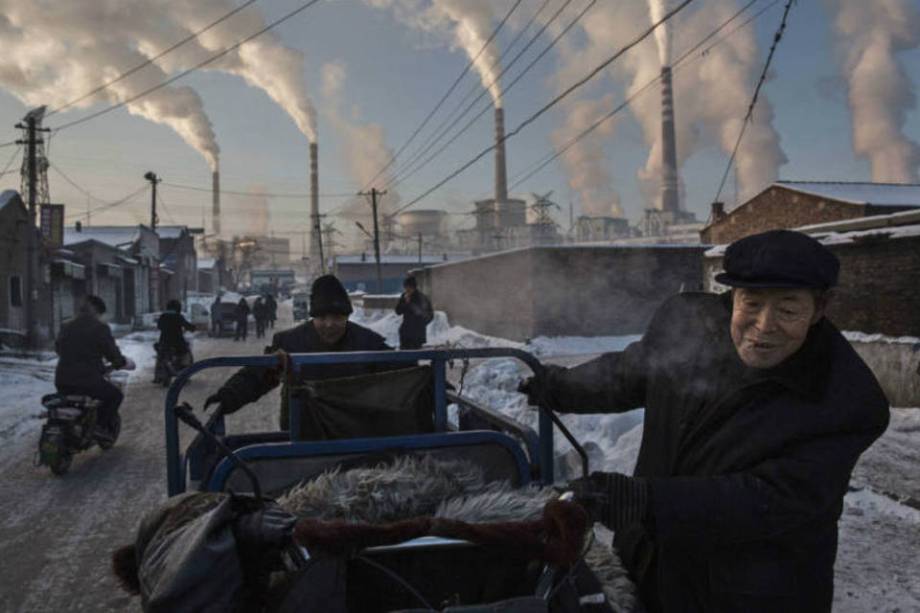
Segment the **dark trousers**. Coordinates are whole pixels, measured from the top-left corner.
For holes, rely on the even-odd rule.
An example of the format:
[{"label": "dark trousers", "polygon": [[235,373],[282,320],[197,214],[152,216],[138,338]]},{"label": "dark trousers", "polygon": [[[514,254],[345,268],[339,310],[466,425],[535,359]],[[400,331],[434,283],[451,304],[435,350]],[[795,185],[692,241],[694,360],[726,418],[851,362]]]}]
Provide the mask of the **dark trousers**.
[{"label": "dark trousers", "polygon": [[71,385],[57,387],[59,393],[70,395],[86,395],[102,402],[97,410],[97,424],[105,428],[111,428],[112,424],[124,397],[120,389],[110,382],[105,380],[75,386]]},{"label": "dark trousers", "polygon": [[239,340],[241,339],[246,340],[248,333],[248,320],[237,320],[237,323],[235,340]]},{"label": "dark trousers", "polygon": [[425,339],[413,338],[400,338],[400,350],[412,350],[421,349],[425,343]]},{"label": "dark trousers", "polygon": [[266,324],[266,320],[262,319],[256,319],[256,332],[257,338],[263,338],[265,335]]}]

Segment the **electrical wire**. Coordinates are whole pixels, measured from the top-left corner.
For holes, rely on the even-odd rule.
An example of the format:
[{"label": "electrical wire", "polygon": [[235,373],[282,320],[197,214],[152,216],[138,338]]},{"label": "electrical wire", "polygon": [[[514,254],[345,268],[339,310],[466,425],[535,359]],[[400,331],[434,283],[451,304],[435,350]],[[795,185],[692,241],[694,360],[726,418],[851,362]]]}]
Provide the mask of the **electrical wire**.
[{"label": "electrical wire", "polygon": [[46,113],[46,118],[64,110],[86,99],[135,73],[158,60],[176,49],[197,38],[204,33],[228,19],[256,1],[257,0],[246,0],[242,5],[227,13],[215,21],[165,49],[153,57],[141,63],[111,80],[104,83],[96,88],[69,102]]},{"label": "electrical wire", "polygon": [[[627,107],[646,91],[662,79],[659,73],[637,90],[620,104],[570,140],[560,149],[545,156],[535,163],[535,167],[526,169],[513,179],[509,189],[513,189],[539,172],[548,165],[560,157],[579,141],[591,133]],[[751,8],[755,4],[761,0],[752,0],[709,34],[683,54],[671,65],[673,74],[684,65],[685,61],[705,44]],[[750,24],[777,4],[781,0],[774,0],[763,8],[710,45],[692,59],[698,59],[704,57],[714,48],[729,38],[735,33]]]},{"label": "electrical wire", "polygon": [[7,174],[11,174],[17,172],[14,170],[10,170],[14,163],[16,159],[22,152],[21,146],[19,149],[15,150],[13,154],[9,159],[1,172],[0,170],[0,178]]},{"label": "electrical wire", "polygon": [[[310,193],[271,193],[244,191],[228,190],[221,188],[219,193],[244,196],[300,199],[310,197]],[[214,189],[180,184],[168,183],[164,182],[163,185],[178,189],[185,190],[211,193]],[[319,194],[319,198],[339,198],[354,197],[355,192],[344,192],[342,193],[335,193]]]},{"label": "electrical wire", "polygon": [[444,95],[410,136],[390,158],[386,165],[380,169],[360,191],[364,191],[390,167],[433,117],[470,70],[481,55],[489,46],[521,3],[523,0],[516,0],[475,56],[467,64]]},{"label": "electrical wire", "polygon": [[[101,206],[95,207],[87,211],[79,213],[74,213],[65,216],[72,219],[74,218],[87,217],[95,213],[117,207],[129,202],[142,193],[149,189],[149,184],[145,183],[140,189],[120,199],[113,202],[102,204]],[[91,198],[98,200],[91,195],[87,194]]]},{"label": "electrical wire", "polygon": [[[548,102],[500,139],[501,144],[515,136],[575,91],[590,81],[615,61],[650,36],[660,26],[672,18],[695,0],[684,0],[658,20],[636,38],[624,46]],[[430,188],[395,211],[394,215],[414,205],[444,185],[469,168],[497,147],[499,143],[493,143],[471,159],[449,174]]]},{"label": "electrical wire", "polygon": [[787,23],[788,15],[795,0],[787,0],[780,24],[775,34],[762,71],[755,88],[736,141],[722,177],[715,197],[713,201],[718,202],[727,179],[735,160],[747,126],[751,122],[755,106],[761,89],[766,79],[771,62],[777,47],[783,36]]},{"label": "electrical wire", "polygon": [[321,0],[309,0],[309,1],[231,46],[211,56],[205,60],[178,74],[134,96],[84,117],[61,125],[52,130],[56,132],[84,123],[122,107],[131,103],[196,71],[228,54],[248,42],[258,37],[316,4]]},{"label": "electrical wire", "polygon": [[[387,188],[403,182],[429,164],[465,133],[487,112],[494,107],[490,100],[484,107],[443,145],[430,156],[410,170],[394,177],[383,187]],[[504,88],[505,95],[555,46],[594,5],[597,0],[591,0],[573,20]],[[562,12],[569,5],[572,0],[567,0],[553,16],[537,33],[509,64],[503,69],[490,86],[528,50],[532,43],[536,42],[546,29]],[[468,105],[461,115],[452,123],[423,151],[410,162],[407,167],[422,157],[455,126],[475,105],[486,93],[488,89],[484,89],[476,99]]]}]

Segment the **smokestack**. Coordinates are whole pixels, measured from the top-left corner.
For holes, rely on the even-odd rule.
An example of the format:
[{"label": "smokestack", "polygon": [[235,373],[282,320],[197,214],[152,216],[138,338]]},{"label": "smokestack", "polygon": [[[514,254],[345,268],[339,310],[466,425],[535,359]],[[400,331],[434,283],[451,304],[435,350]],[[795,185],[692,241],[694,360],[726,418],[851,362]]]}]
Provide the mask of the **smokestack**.
[{"label": "smokestack", "polygon": [[662,142],[661,195],[660,210],[665,211],[676,212],[680,210],[678,189],[675,128],[674,123],[674,108],[671,70],[670,66],[663,66],[661,72],[662,94]]},{"label": "smokestack", "polygon": [[316,142],[311,142],[309,146],[310,164],[310,225],[311,229],[310,256],[312,261],[318,270],[321,265],[319,251],[320,241],[319,230],[320,226],[319,221],[318,160],[318,146]]},{"label": "smokestack", "polygon": [[212,229],[215,236],[220,235],[221,230],[220,221],[220,188],[219,171],[215,170],[212,174]]},{"label": "smokestack", "polygon": [[507,189],[507,180],[505,156],[504,131],[504,119],[503,110],[500,106],[495,109],[495,129],[496,139],[495,162],[495,198],[496,204],[507,202],[508,198]]}]

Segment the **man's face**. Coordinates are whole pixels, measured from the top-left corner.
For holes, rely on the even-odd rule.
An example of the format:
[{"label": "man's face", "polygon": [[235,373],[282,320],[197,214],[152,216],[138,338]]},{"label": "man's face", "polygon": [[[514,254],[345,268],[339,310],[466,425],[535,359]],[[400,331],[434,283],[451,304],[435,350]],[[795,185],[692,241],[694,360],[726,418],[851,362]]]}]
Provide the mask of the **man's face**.
[{"label": "man's face", "polygon": [[405,293],[407,296],[411,296],[414,292],[416,288],[410,285],[405,285],[404,288]]},{"label": "man's face", "polygon": [[348,318],[348,315],[334,314],[330,314],[312,318],[312,321],[315,329],[322,342],[327,345],[334,345],[345,335]]},{"label": "man's face", "polygon": [[814,292],[808,289],[767,288],[762,289],[736,288],[733,292],[733,306],[731,324],[731,338],[740,358],[748,367],[765,369],[775,367],[791,356],[803,345],[810,327],[823,316],[823,299],[820,306]]}]

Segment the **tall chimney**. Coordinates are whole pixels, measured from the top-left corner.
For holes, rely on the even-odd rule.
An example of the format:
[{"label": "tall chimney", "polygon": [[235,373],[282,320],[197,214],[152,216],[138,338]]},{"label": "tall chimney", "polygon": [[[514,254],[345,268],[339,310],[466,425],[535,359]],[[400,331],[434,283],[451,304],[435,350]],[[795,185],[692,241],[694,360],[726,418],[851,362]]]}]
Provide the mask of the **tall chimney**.
[{"label": "tall chimney", "polygon": [[496,138],[495,161],[495,194],[496,208],[500,203],[504,203],[508,201],[507,187],[507,180],[505,156],[504,131],[504,120],[503,109],[499,107],[495,109],[495,130]]},{"label": "tall chimney", "polygon": [[318,146],[316,142],[311,142],[309,146],[310,164],[310,219],[309,221],[311,230],[310,251],[311,260],[318,271],[322,265],[320,261],[320,236],[318,172]]},{"label": "tall chimney", "polygon": [[676,212],[680,210],[678,188],[675,129],[674,124],[674,109],[671,68],[665,65],[661,71],[662,95],[662,158],[661,195],[660,210],[665,211]]},{"label": "tall chimney", "polygon": [[215,170],[212,174],[212,226],[214,236],[220,235],[221,230],[220,221],[220,186],[219,171]]}]

